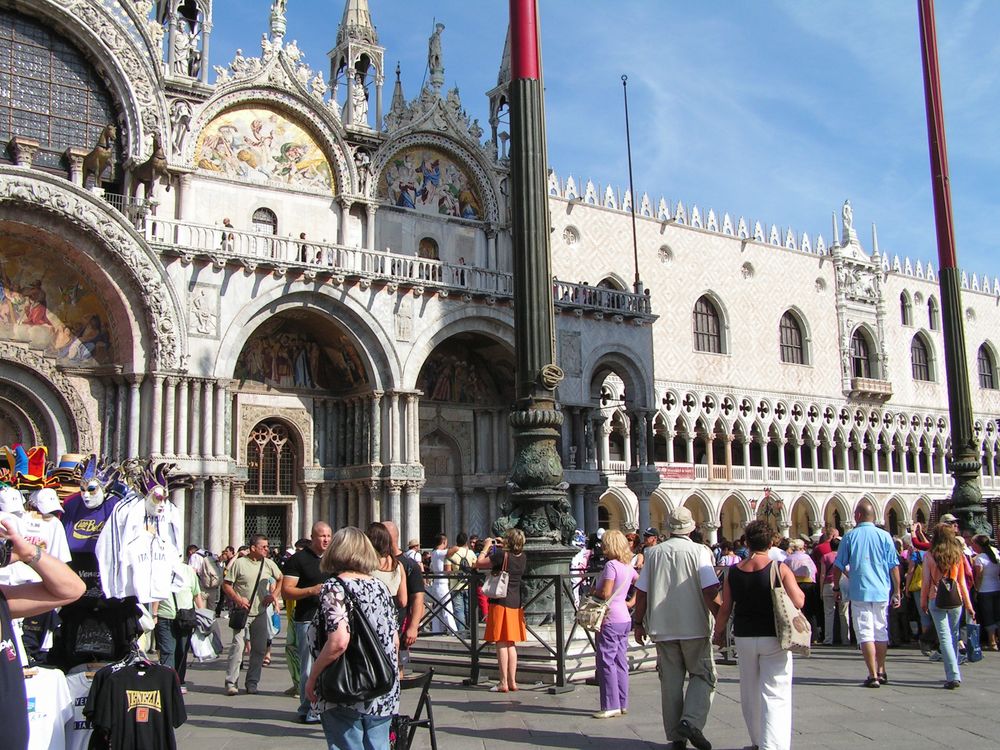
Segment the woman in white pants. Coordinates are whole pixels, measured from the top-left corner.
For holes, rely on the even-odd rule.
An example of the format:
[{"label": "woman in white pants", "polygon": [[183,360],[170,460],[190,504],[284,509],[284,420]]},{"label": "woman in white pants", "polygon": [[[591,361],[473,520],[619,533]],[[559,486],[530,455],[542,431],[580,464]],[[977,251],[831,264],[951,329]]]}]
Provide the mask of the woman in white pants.
[{"label": "woman in white pants", "polygon": [[716,621],[713,642],[721,646],[725,641],[725,630],[730,614],[734,613],[734,634],[740,673],[740,686],[742,710],[753,747],[758,750],[788,750],[791,746],[792,708],[792,654],[781,648],[776,637],[774,613],[771,595],[771,565],[778,565],[781,584],[796,607],[801,608],[806,600],[791,570],[784,564],[770,560],[768,553],[773,533],[766,521],[754,521],[746,526],[746,537],[750,555],[746,560],[728,569],[723,586],[723,602]]}]

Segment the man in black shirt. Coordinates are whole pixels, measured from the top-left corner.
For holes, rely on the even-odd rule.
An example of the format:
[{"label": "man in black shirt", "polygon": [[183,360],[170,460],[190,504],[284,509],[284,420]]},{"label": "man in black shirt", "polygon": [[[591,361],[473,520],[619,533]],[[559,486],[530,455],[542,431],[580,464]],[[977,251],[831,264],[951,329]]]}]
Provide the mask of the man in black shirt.
[{"label": "man in black shirt", "polygon": [[298,650],[300,667],[299,704],[297,715],[299,723],[320,723],[319,714],[313,711],[306,695],[305,684],[311,671],[313,662],[308,634],[308,628],[319,605],[318,597],[322,586],[329,576],[320,571],[320,560],[331,542],[332,530],[327,523],[321,521],[314,524],[311,531],[310,545],[292,555],[284,566],[282,584],[283,599],[296,601],[294,616],[294,631]]},{"label": "man in black shirt", "polygon": [[424,601],[425,589],[421,567],[417,562],[403,554],[399,546],[399,528],[392,520],[382,520],[391,537],[394,555],[403,566],[406,576],[408,605],[398,610],[400,630],[400,658],[399,663],[401,676],[408,659],[408,650],[416,641],[419,628],[425,610]]}]

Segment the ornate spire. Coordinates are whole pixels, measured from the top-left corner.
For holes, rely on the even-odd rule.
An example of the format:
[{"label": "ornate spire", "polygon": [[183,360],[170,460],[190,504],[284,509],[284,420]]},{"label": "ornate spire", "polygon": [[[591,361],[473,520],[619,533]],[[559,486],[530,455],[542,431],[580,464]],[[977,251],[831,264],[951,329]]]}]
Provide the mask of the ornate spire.
[{"label": "ornate spire", "polygon": [[377,46],[378,42],[376,30],[372,23],[368,0],[348,0],[345,6],[344,12],[337,36],[337,43],[340,44],[348,40],[363,41]]},{"label": "ornate spire", "polygon": [[390,112],[395,112],[402,111],[405,107],[406,103],[400,76],[401,71],[399,62],[397,60],[397,65],[395,70],[396,78],[390,108]]},{"label": "ornate spire", "polygon": [[270,30],[271,40],[276,47],[280,47],[286,30],[286,8],[287,0],[274,0],[271,6],[270,21]]},{"label": "ornate spire", "polygon": [[497,87],[507,87],[511,79],[511,47],[510,30],[508,26],[500,67],[498,72],[497,83]]}]

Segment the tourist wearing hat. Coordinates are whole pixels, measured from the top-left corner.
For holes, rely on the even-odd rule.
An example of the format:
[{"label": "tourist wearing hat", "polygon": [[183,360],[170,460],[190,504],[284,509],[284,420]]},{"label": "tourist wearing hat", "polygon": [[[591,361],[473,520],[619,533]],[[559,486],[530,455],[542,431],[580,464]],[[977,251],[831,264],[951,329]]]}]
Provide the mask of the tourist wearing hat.
[{"label": "tourist wearing hat", "polygon": [[[672,511],[668,518],[669,539],[646,549],[644,566],[636,583],[637,593],[632,619],[636,641],[641,644],[648,635],[656,646],[665,735],[674,749],[679,750],[689,742],[698,750],[711,750],[711,745],[703,733],[714,694],[717,680],[711,641],[713,617],[718,611],[719,582],[715,572],[713,555],[708,548],[691,540],[688,536],[696,529],[690,510],[682,506]],[[685,678],[689,684],[685,693]]]}]

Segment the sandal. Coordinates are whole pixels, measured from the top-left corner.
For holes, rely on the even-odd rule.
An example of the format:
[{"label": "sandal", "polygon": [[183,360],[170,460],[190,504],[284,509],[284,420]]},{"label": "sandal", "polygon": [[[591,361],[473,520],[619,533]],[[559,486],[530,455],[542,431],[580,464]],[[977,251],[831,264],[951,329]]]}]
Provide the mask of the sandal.
[{"label": "sandal", "polygon": [[881,684],[877,676],[868,676],[863,684],[864,687],[869,688],[880,688]]},{"label": "sandal", "polygon": [[271,659],[269,656],[265,656],[262,662],[263,666],[267,666],[271,664]]},{"label": "sandal", "polygon": [[491,687],[490,686],[489,691],[494,693],[503,692],[503,693],[508,692],[508,688],[499,685],[495,685]]}]

